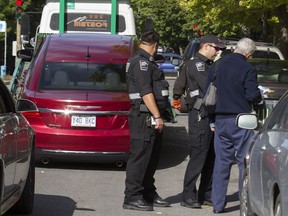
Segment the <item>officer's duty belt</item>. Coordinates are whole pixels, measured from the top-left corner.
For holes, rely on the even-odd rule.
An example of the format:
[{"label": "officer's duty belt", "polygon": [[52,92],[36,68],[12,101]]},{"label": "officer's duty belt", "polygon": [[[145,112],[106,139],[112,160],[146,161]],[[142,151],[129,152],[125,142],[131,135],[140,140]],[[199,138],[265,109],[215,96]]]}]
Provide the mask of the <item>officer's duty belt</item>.
[{"label": "officer's duty belt", "polygon": [[149,110],[146,105],[142,103],[140,104],[133,103],[133,100],[131,105],[132,107],[132,108],[136,109],[143,113],[145,113],[149,112]]}]

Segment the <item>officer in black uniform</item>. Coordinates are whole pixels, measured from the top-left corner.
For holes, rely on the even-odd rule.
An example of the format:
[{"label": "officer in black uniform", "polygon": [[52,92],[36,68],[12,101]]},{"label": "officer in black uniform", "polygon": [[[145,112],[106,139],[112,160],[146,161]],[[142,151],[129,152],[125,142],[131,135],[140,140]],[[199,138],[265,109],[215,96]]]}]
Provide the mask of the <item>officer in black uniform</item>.
[{"label": "officer in black uniform", "polygon": [[[212,205],[211,198],[212,178],[215,155],[212,140],[213,133],[209,123],[207,112],[202,104],[202,100],[206,86],[206,81],[208,74],[208,70],[214,59],[221,49],[225,49],[225,47],[215,35],[205,35],[200,40],[200,47],[199,51],[194,58],[187,61],[183,67],[179,77],[176,81],[173,90],[173,104],[180,104],[180,98],[186,88],[188,96],[189,120],[189,155],[190,159],[187,165],[184,181],[183,199],[180,205],[191,208],[201,208],[201,204]],[[201,173],[201,180],[197,196],[196,181]]]},{"label": "officer in black uniform", "polygon": [[154,175],[158,164],[160,153],[162,138],[162,132],[164,125],[162,115],[167,106],[169,91],[168,93],[169,84],[164,78],[164,74],[158,70],[158,66],[153,60],[158,48],[159,36],[154,30],[153,23],[150,19],[146,23],[146,27],[141,36],[140,47],[134,56],[127,62],[126,73],[128,86],[129,96],[131,100],[131,108],[128,116],[130,131],[130,156],[128,160],[126,169],[125,196],[123,207],[125,209],[129,209],[145,211],[153,211],[153,206],[164,207],[170,206],[170,204],[159,196],[156,191]]}]

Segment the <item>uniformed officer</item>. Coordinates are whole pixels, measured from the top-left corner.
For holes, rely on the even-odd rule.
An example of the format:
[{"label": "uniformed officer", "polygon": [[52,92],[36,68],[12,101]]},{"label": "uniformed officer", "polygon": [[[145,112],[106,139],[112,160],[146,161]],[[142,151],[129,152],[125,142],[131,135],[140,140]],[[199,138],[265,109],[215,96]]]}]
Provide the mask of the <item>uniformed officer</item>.
[{"label": "uniformed officer", "polygon": [[141,36],[139,49],[133,57],[128,61],[126,71],[129,95],[131,102],[131,108],[128,116],[130,131],[130,156],[128,160],[126,169],[125,196],[123,207],[125,209],[129,209],[145,211],[153,211],[153,206],[164,207],[170,206],[170,204],[159,196],[156,191],[154,175],[156,170],[159,158],[162,139],[162,132],[164,125],[162,115],[167,106],[169,91],[168,93],[169,84],[164,78],[164,74],[158,70],[158,66],[154,61],[154,56],[157,51],[159,39],[159,35],[154,30],[152,19],[147,21],[146,27]]},{"label": "uniformed officer", "polygon": [[[189,155],[190,159],[187,165],[184,180],[184,184],[183,195],[181,205],[190,208],[201,208],[201,204],[212,205],[211,198],[212,176],[215,156],[212,141],[212,131],[209,125],[209,121],[206,110],[202,105],[202,98],[204,94],[209,67],[213,62],[214,59],[221,49],[225,49],[225,47],[214,34],[204,35],[200,40],[200,49],[193,59],[188,60],[183,67],[179,77],[176,81],[173,90],[173,104],[180,105],[180,98],[186,88],[188,93],[189,123]],[[197,196],[196,181],[201,173],[201,180]]]}]

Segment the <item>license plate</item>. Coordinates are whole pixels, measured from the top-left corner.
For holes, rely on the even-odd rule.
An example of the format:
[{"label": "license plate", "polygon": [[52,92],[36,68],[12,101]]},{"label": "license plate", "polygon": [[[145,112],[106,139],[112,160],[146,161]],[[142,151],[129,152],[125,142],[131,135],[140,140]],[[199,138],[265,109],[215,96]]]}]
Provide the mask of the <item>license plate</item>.
[{"label": "license plate", "polygon": [[71,126],[82,127],[96,127],[96,116],[85,116],[81,115],[81,116],[72,115],[71,122]]}]

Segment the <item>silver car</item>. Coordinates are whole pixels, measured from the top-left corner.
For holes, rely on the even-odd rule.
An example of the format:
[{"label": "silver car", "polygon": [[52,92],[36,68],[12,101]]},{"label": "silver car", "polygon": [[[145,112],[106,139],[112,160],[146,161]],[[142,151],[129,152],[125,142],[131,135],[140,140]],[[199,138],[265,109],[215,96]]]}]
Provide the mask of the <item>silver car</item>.
[{"label": "silver car", "polygon": [[34,149],[35,143],[35,135],[34,131],[24,116],[18,111],[18,107],[15,106],[15,102],[4,82],[0,78],[0,215],[2,215],[6,212],[17,214],[29,214],[33,211],[34,202],[35,172]]},{"label": "silver car", "polygon": [[[247,149],[244,165],[243,180],[243,186],[241,194],[240,215],[243,216],[255,215],[262,216],[284,216],[288,215],[288,133],[288,90],[281,98],[277,105],[272,111],[261,127],[259,127],[251,144]],[[257,125],[257,118],[251,114],[243,114],[238,117],[237,125],[241,128],[248,129],[255,129]]]}]

